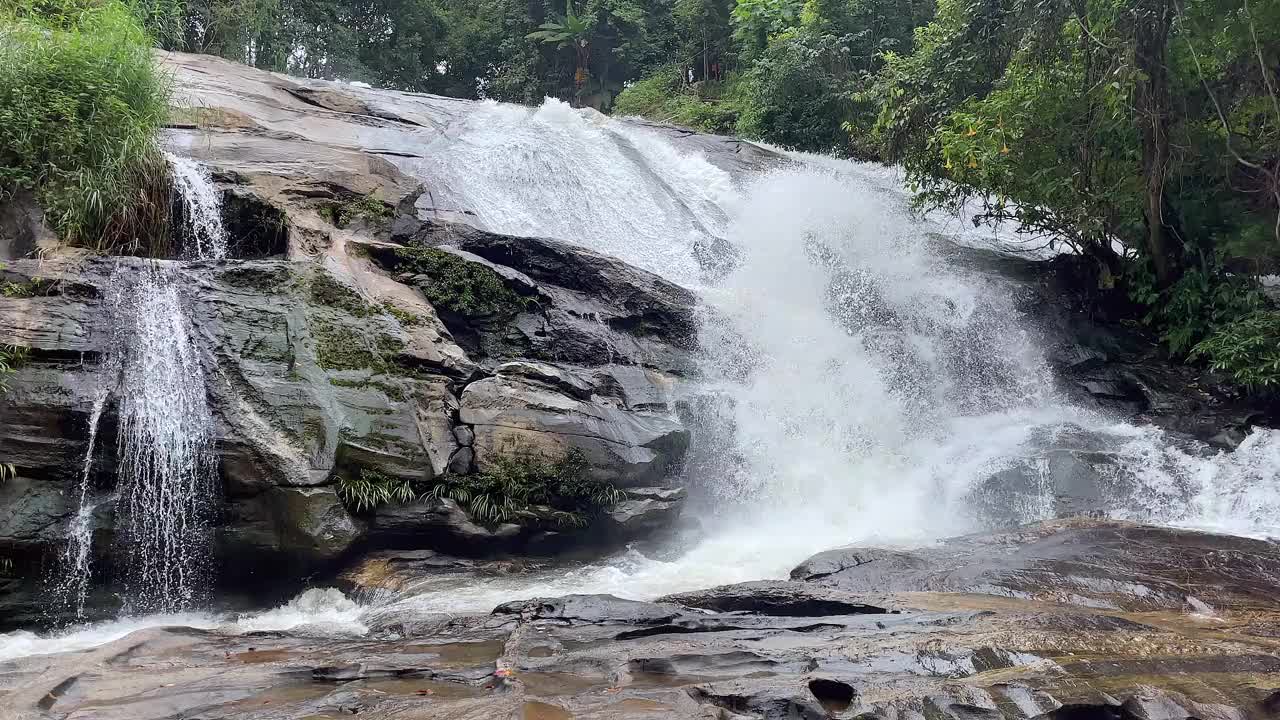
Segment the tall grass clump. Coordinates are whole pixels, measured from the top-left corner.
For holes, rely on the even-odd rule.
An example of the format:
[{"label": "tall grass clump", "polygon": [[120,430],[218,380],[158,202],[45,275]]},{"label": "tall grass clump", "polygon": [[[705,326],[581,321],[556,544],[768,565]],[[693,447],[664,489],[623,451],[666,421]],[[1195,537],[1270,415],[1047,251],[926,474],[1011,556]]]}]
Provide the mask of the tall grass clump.
[{"label": "tall grass clump", "polygon": [[105,252],[151,253],[167,234],[169,203],[167,166],[157,144],[158,133],[168,117],[169,82],[152,61],[151,42],[132,7],[117,0],[10,0],[0,3],[0,193],[6,201],[15,192],[32,191],[56,232],[67,242]]}]

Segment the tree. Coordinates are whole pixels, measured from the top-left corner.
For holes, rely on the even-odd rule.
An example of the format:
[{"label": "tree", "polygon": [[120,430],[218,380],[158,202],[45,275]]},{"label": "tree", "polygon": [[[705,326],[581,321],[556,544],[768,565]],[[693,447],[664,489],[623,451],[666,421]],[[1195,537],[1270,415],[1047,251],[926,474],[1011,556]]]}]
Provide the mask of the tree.
[{"label": "tree", "polygon": [[675,0],[674,15],[681,38],[682,60],[687,61],[696,57],[700,58],[701,79],[712,80],[712,65],[725,65],[726,57],[729,53],[732,30],[730,19],[729,4],[723,0]]},{"label": "tree", "polygon": [[569,47],[574,48],[576,65],[574,75],[575,93],[575,100],[581,93],[588,77],[588,67],[590,59],[590,45],[596,20],[594,15],[579,16],[574,13],[571,0],[566,0],[566,15],[539,25],[537,30],[528,34],[526,38],[562,48]]}]

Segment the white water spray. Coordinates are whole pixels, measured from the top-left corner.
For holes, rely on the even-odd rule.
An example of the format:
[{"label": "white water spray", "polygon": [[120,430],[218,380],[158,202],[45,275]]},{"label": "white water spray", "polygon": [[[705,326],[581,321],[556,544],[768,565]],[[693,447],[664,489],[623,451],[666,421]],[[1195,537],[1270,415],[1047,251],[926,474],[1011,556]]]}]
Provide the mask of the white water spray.
[{"label": "white water spray", "polygon": [[[1235,454],[1189,452],[1156,428],[1131,426],[1057,398],[1053,374],[1015,306],[1010,282],[948,264],[930,235],[1003,252],[1011,249],[1011,234],[972,228],[956,219],[914,216],[891,171],[842,161],[793,156],[796,164],[735,187],[728,175],[693,154],[680,153],[654,132],[549,104],[536,111],[496,106],[473,120],[435,156],[457,206],[475,209],[483,225],[498,231],[563,238],[621,258],[696,289],[711,312],[701,331],[702,370],[717,413],[708,424],[730,428],[732,449],[691,481],[711,488],[720,498],[706,507],[706,538],[672,562],[633,553],[565,573],[457,581],[429,577],[397,606],[427,611],[484,611],[510,598],[598,591],[639,599],[721,583],[781,576],[811,553],[857,541],[916,543],[978,529],[986,520],[980,501],[986,481],[1004,470],[1030,468],[1027,494],[1003,500],[1003,519],[1029,522],[1054,516],[1054,492],[1044,451],[1063,438],[1081,432],[1105,445],[1118,461],[1112,470],[1130,490],[1111,505],[1115,516],[1253,534],[1279,532],[1280,434],[1258,430]],[[708,280],[696,249],[708,237],[724,237],[737,254],[735,269],[722,279]]]},{"label": "white water spray", "polygon": [[90,481],[99,426],[110,391],[109,386],[103,384],[96,393],[89,418],[87,445],[79,481],[77,512],[69,523],[67,543],[61,552],[59,580],[52,590],[59,601],[72,610],[77,620],[84,621],[85,602],[92,572],[91,561],[93,514],[99,504],[89,499]]},{"label": "white water spray", "polygon": [[[119,416],[118,446],[119,482],[115,504],[126,568],[127,601],[132,609],[172,612],[189,608],[200,592],[199,582],[207,564],[209,539],[201,518],[214,490],[213,423],[205,396],[205,381],[172,267],[157,265],[120,267],[112,274],[110,306],[116,333],[106,360],[109,375],[118,382]],[[76,618],[83,620],[87,593],[92,579],[92,519],[98,504],[89,498],[89,485],[98,428],[112,386],[105,383],[96,396],[91,414],[87,449],[80,479],[77,512],[69,524],[55,595],[72,609]],[[180,196],[192,245],[187,252],[195,259],[223,260],[227,254],[227,235],[222,220],[221,198],[204,167],[192,160],[166,152],[175,189]]]},{"label": "white water spray", "polygon": [[194,246],[188,249],[188,254],[197,259],[221,260],[226,258],[228,251],[228,240],[221,213],[221,197],[211,180],[207,168],[190,158],[184,157],[165,151],[175,190],[179,194],[186,217],[186,226]]},{"label": "white water spray", "polygon": [[138,273],[118,273],[113,304],[121,333],[117,521],[126,562],[129,601],[139,609],[173,612],[190,607],[202,589],[199,582],[206,568],[209,540],[202,516],[216,489],[213,419],[207,403],[204,376],[173,268],[162,265]]}]

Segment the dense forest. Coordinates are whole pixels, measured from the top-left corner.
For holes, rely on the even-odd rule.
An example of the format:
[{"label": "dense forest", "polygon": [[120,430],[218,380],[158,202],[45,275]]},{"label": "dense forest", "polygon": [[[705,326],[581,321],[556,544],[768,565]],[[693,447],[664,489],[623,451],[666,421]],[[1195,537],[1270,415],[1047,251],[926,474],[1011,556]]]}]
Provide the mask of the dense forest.
[{"label": "dense forest", "polygon": [[688,0],[399,0],[12,0],[0,16],[0,185],[41,192],[61,233],[93,245],[133,243],[148,212],[158,211],[142,192],[156,159],[146,140],[162,122],[164,80],[147,68],[146,46],[215,54],[262,68],[309,77],[367,82],[378,87],[528,103],[550,96],[598,109],[759,139],[790,148],[899,164],[922,207],[979,208],[981,218],[1013,221],[1030,243],[1069,247],[1094,260],[1098,288],[1127,298],[1172,354],[1226,372],[1247,388],[1280,384],[1280,320],[1257,278],[1276,271],[1280,225],[1280,0]]}]

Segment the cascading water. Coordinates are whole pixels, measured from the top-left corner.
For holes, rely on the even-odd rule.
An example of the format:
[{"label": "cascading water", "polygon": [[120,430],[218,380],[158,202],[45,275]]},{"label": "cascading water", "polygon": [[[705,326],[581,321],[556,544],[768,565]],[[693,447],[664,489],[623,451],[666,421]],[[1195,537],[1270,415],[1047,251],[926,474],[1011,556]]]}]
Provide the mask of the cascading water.
[{"label": "cascading water", "polygon": [[100,421],[109,396],[109,386],[103,385],[97,392],[89,418],[87,447],[79,481],[77,512],[69,523],[66,543],[60,557],[60,572],[53,591],[58,602],[72,611],[76,620],[82,621],[85,616],[85,603],[92,573],[91,560],[93,525],[93,516],[98,504],[89,497],[93,462]]},{"label": "cascading water", "polygon": [[[615,256],[697,290],[705,310],[695,442],[716,442],[687,480],[702,487],[701,536],[677,558],[659,559],[635,552],[555,574],[483,578],[429,577],[383,611],[483,612],[514,598],[600,591],[640,599],[718,584],[780,576],[810,553],[862,540],[921,542],[973,529],[985,523],[981,485],[995,474],[1015,470],[1032,474],[1030,492],[1003,509],[1008,520],[1033,521],[1053,516],[1053,488],[1044,449],[1084,437],[1104,448],[1125,491],[1107,500],[1116,517],[1253,534],[1280,534],[1280,433],[1257,430],[1232,454],[1177,444],[1156,428],[1128,424],[1073,405],[1054,394],[1054,378],[1028,321],[1019,316],[1006,280],[949,263],[936,238],[1008,251],[1007,241],[949,219],[915,217],[891,171],[825,158],[803,158],[741,184],[697,154],[676,148],[657,132],[549,101],[537,110],[485,103],[426,149],[416,171],[435,188],[434,206],[468,208],[477,222],[494,231],[562,238]],[[199,566],[199,499],[212,470],[212,432],[198,360],[175,284],[161,271],[138,278],[120,312],[128,341],[122,343],[122,438],[121,515],[144,547],[133,561],[153,594],[186,599],[197,583],[185,569]],[[294,623],[329,615],[357,633],[359,611],[336,592],[312,595],[277,611]],[[199,191],[183,201],[194,216],[208,208]],[[199,166],[183,165],[195,184],[209,180]],[[98,634],[115,637],[126,630],[112,626]],[[208,618],[182,621],[206,627]]]},{"label": "cascading water", "polygon": [[[1011,239],[949,219],[914,215],[892,172],[840,160],[793,156],[794,163],[736,187],[729,175],[695,154],[678,152],[657,132],[549,103],[535,110],[493,105],[476,114],[430,155],[432,177],[444,183],[448,204],[473,209],[479,223],[495,231],[558,237],[616,256],[698,290],[708,311],[702,332],[702,392],[714,398],[700,435],[730,433],[729,450],[688,479],[712,492],[702,509],[705,538],[674,561],[657,560],[635,553],[563,574],[457,583],[429,578],[400,607],[434,611],[486,610],[510,598],[596,591],[641,598],[721,583],[780,576],[812,552],[863,540],[919,542],[976,529],[985,522],[981,483],[1000,472],[1022,467],[1031,474],[1029,495],[1003,499],[1003,518],[1026,522],[1053,517],[1054,505],[1043,449],[1081,434],[1107,447],[1128,490],[1112,506],[1117,517],[1256,533],[1278,532],[1280,441],[1273,431],[1257,430],[1235,454],[1189,452],[1152,427],[1136,427],[1075,406],[1056,396],[1053,374],[1014,304],[1011,285],[997,276],[955,267],[939,252],[938,239],[1008,252]],[[702,248],[717,238],[734,248],[733,270],[722,277],[706,271]]]},{"label": "cascading water", "polygon": [[657,273],[676,283],[696,284],[701,276],[698,254],[708,251],[725,224],[721,202],[733,191],[730,177],[698,156],[680,152],[655,133],[630,132],[626,126],[599,115],[584,114],[559,101],[550,100],[535,110],[488,102],[424,151],[426,166],[419,172],[440,190],[437,206],[473,209],[488,230],[517,235],[537,235],[575,242]]},{"label": "cascading water", "polygon": [[119,400],[117,526],[125,556],[127,598],[133,610],[174,612],[188,607],[198,598],[211,540],[201,518],[215,490],[214,423],[207,402],[203,371],[172,268],[162,265],[119,278],[113,303],[122,338]]},{"label": "cascading water", "polygon": [[207,168],[190,158],[182,157],[166,151],[165,155],[169,165],[174,188],[179,195],[185,216],[186,225],[192,245],[186,254],[196,259],[225,259],[228,251],[228,240],[221,213],[221,196],[211,182]]},{"label": "cascading water", "polygon": [[[116,523],[125,574],[126,610],[174,612],[188,608],[200,595],[202,577],[207,565],[210,537],[202,518],[216,489],[213,420],[207,403],[204,376],[176,276],[177,269],[168,263],[121,262],[111,276],[109,306],[115,331],[104,374],[114,376],[118,401]],[[98,504],[88,494],[99,423],[112,388],[106,385],[97,394],[91,413],[87,450],[81,475],[78,510],[70,524],[55,594],[82,620],[91,576],[92,517]],[[192,259],[223,259],[227,252],[227,235],[222,223],[220,197],[206,170],[192,160],[167,153],[175,189],[185,210]]]}]

